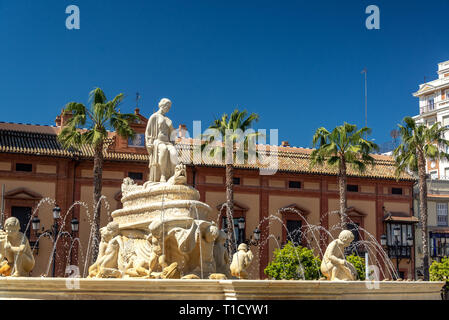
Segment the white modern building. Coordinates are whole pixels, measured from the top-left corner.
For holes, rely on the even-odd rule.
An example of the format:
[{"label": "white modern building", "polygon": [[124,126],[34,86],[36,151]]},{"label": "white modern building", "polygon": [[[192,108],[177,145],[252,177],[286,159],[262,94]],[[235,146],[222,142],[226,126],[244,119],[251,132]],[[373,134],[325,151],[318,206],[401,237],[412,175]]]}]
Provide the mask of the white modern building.
[{"label": "white modern building", "polygon": [[[419,122],[424,123],[430,126],[439,121],[443,126],[449,126],[449,60],[438,64],[438,79],[428,82],[419,85],[419,90],[412,95],[419,98],[419,115],[412,117]],[[432,179],[442,179],[449,180],[449,161],[429,161],[427,170]],[[449,131],[446,137],[446,139],[449,139]]]},{"label": "white modern building", "polygon": [[[429,178],[427,182],[428,192],[428,235],[429,251],[431,259],[439,261],[442,257],[449,256],[449,190],[449,161],[441,160],[443,161],[427,161],[427,171],[429,174]],[[449,126],[449,61],[438,63],[438,79],[421,84],[418,91],[412,94],[419,99],[419,114],[413,117],[417,122],[424,123],[429,126],[439,121],[443,126]],[[423,273],[422,264],[423,253],[421,235],[421,225],[417,224],[415,236],[415,249],[417,278],[421,277]],[[419,218],[419,205],[418,186],[414,187],[414,206],[415,216]],[[449,130],[445,138],[449,140]]]}]

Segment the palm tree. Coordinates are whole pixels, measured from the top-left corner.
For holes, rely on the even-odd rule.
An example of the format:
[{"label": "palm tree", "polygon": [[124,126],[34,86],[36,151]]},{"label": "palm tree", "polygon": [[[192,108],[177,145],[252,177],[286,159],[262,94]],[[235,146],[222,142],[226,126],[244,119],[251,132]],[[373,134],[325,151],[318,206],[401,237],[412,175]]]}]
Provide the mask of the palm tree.
[{"label": "palm tree", "polygon": [[404,171],[409,170],[418,175],[419,197],[419,212],[422,235],[422,239],[424,258],[423,257],[424,280],[429,281],[429,255],[427,234],[428,224],[427,208],[426,159],[431,159],[431,160],[443,158],[449,160],[449,154],[440,150],[443,148],[449,146],[449,141],[444,139],[444,133],[448,130],[444,127],[440,127],[439,121],[430,127],[423,124],[417,124],[414,119],[410,117],[403,118],[404,125],[398,125],[401,139],[401,144],[395,149],[393,153],[396,163],[396,170],[397,178]]},{"label": "palm tree", "polygon": [[330,132],[325,128],[321,127],[317,129],[313,137],[313,147],[318,146],[311,154],[311,166],[325,164],[329,166],[338,168],[338,176],[340,199],[340,214],[342,226],[345,229],[348,221],[346,212],[347,208],[347,199],[346,195],[347,187],[347,166],[350,165],[356,170],[360,172],[365,172],[367,164],[374,165],[374,160],[370,153],[379,150],[377,144],[363,137],[371,133],[371,129],[365,126],[358,131],[356,125],[349,124],[345,122],[343,126],[338,126]]},{"label": "palm tree", "polygon": [[[234,150],[242,137],[237,130],[244,132],[251,127],[252,123],[259,121],[259,115],[255,113],[248,114],[246,110],[240,111],[236,109],[229,115],[223,114],[221,118],[215,119],[209,128],[213,130],[221,136],[221,140],[216,140],[217,136],[213,134],[206,134],[202,135],[202,151],[207,147],[211,148],[208,154],[212,157],[220,156],[225,158],[226,178],[226,207],[228,231],[228,250],[233,242],[232,232],[234,224],[230,217],[233,217],[233,181],[234,175],[233,171],[234,167],[235,154]],[[248,159],[248,150],[250,141],[261,134],[257,132],[252,132],[244,136],[243,144],[244,158]],[[230,150],[232,147],[232,152],[226,152],[226,145]]]},{"label": "palm tree", "polygon": [[123,93],[118,94],[113,100],[108,101],[103,91],[99,88],[96,88],[89,93],[90,109],[78,102],[69,102],[64,108],[63,113],[71,116],[58,135],[58,139],[64,148],[79,148],[83,146],[91,146],[94,151],[93,181],[94,185],[94,193],[93,195],[95,235],[96,242],[93,248],[92,261],[95,261],[98,253],[98,244],[100,237],[99,229],[100,225],[100,215],[101,207],[99,203],[101,197],[102,189],[103,151],[105,145],[105,141],[108,137],[108,129],[114,129],[118,135],[126,138],[135,136],[134,130],[130,127],[129,122],[137,120],[137,116],[133,114],[123,114],[117,109],[124,97]]}]

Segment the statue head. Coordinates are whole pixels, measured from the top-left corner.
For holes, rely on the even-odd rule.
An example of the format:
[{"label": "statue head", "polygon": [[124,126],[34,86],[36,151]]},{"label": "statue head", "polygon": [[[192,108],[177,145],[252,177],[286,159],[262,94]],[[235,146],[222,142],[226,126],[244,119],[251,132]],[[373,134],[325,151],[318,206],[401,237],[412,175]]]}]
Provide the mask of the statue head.
[{"label": "statue head", "polygon": [[218,228],[216,225],[210,225],[207,229],[205,236],[205,240],[208,242],[214,242],[217,238],[219,235],[220,230]]},{"label": "statue head", "polygon": [[100,229],[101,234],[103,239],[107,242],[117,235],[119,234],[119,224],[116,222],[110,222],[104,227]]},{"label": "statue head", "polygon": [[20,221],[15,217],[11,217],[5,220],[5,230],[8,236],[11,235],[18,234],[20,230]]},{"label": "statue head", "polygon": [[354,235],[351,231],[347,230],[343,230],[339,235],[338,239],[346,246],[348,246],[354,239]]},{"label": "statue head", "polygon": [[172,102],[167,98],[162,98],[159,103],[158,106],[162,113],[164,114],[168,112],[170,110]]},{"label": "statue head", "polygon": [[247,252],[248,251],[248,247],[247,244],[243,243],[241,243],[238,247],[238,251],[243,251]]}]

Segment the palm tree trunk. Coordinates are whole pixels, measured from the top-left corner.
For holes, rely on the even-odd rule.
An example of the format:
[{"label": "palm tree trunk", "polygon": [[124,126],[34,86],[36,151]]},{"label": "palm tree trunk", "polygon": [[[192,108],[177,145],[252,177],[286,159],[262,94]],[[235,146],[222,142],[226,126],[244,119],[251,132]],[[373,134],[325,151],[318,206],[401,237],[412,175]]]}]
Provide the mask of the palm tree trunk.
[{"label": "palm tree trunk", "polygon": [[339,188],[340,202],[339,200],[340,212],[341,222],[342,228],[347,229],[346,223],[348,222],[346,210],[347,212],[347,195],[346,197],[347,189],[346,163],[344,157],[341,157],[341,161],[340,164],[338,182],[339,180]]},{"label": "palm tree trunk", "polygon": [[93,172],[94,188],[93,200],[94,208],[94,236],[92,256],[92,262],[95,262],[98,255],[99,246],[100,240],[100,220],[101,205],[99,202],[101,197],[102,191],[102,182],[103,160],[103,143],[101,142],[94,148],[95,152],[94,157],[94,174]]},{"label": "palm tree trunk", "polygon": [[232,251],[232,247],[234,243],[233,238],[234,240],[233,234],[234,230],[233,215],[234,212],[233,208],[234,204],[233,193],[233,165],[227,162],[226,167],[226,208],[228,231],[227,229],[228,241],[228,245],[229,243],[228,250],[230,254]]},{"label": "palm tree trunk", "polygon": [[421,232],[423,249],[423,272],[425,281],[429,281],[429,258],[428,239],[427,235],[428,229],[427,200],[427,194],[426,171],[425,167],[426,163],[424,156],[422,152],[418,152],[418,177],[420,206],[419,209],[420,214]]}]

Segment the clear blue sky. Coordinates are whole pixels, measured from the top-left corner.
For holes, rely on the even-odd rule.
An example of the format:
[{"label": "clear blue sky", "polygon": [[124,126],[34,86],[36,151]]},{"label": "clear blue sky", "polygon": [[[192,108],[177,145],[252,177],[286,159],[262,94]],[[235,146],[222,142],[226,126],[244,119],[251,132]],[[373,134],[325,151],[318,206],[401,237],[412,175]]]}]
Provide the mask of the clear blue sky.
[{"label": "clear blue sky", "polygon": [[[51,125],[63,106],[70,101],[87,102],[88,92],[96,86],[101,87],[110,99],[121,91],[127,96],[121,110],[128,113],[134,111],[136,91],[141,94],[141,113],[147,116],[154,111],[160,98],[167,97],[174,101],[169,115],[176,125],[183,123],[192,131],[192,120],[202,120],[204,127],[223,112],[230,112],[236,107],[261,114],[257,128],[279,129],[279,140],[289,140],[291,145],[310,147],[313,133],[320,125],[330,129],[346,121],[364,126],[364,82],[361,69],[368,68],[368,126],[373,128],[372,137],[379,143],[390,140],[390,132],[403,117],[418,113],[417,99],[411,95],[424,80],[436,78],[437,63],[449,59],[449,0],[409,1],[364,1],[360,0],[330,1],[199,0],[161,1],[137,0],[120,1],[64,0],[0,0],[0,85],[1,121]],[[367,30],[365,26],[365,9],[370,3],[380,7],[380,30]],[[79,5],[81,30],[67,30],[65,8],[71,4]]]}]

